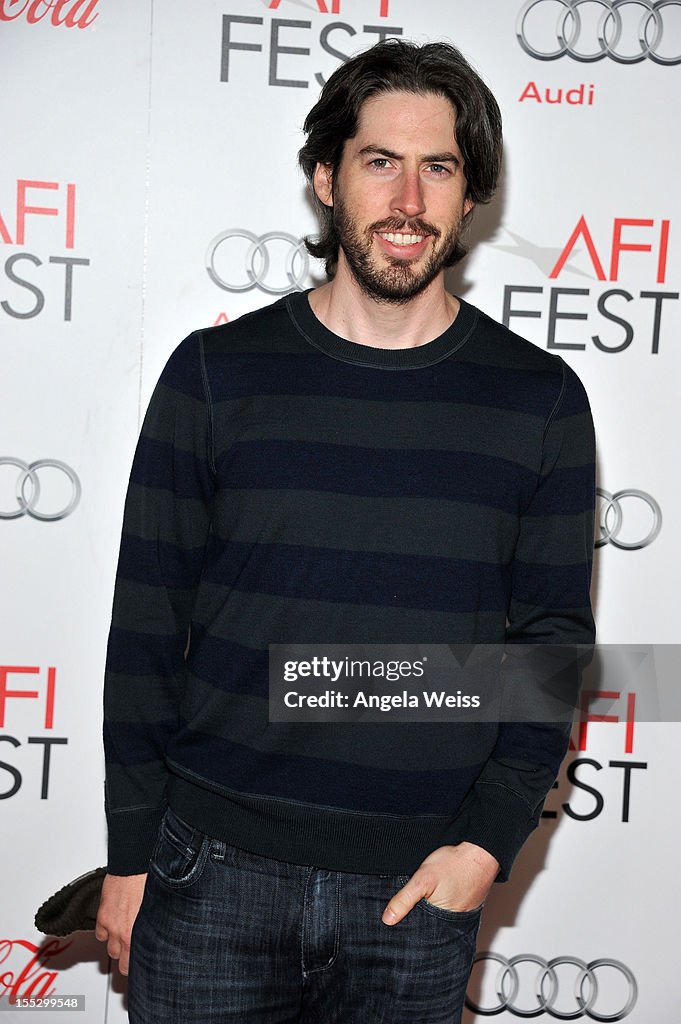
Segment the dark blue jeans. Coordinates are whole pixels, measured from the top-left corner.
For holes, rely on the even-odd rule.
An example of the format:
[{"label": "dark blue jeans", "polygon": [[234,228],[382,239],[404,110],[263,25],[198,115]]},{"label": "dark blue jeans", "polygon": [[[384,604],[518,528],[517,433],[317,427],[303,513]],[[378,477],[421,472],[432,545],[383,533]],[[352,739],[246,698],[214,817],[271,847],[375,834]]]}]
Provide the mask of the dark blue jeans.
[{"label": "dark blue jeans", "polygon": [[439,908],[422,899],[398,925],[386,926],[380,919],[387,902],[409,876],[352,874],[287,863],[249,853],[202,834],[169,810],[164,817],[150,866],[143,902],[133,929],[129,975],[129,1017],[131,1024],[398,1024],[454,1024],[459,1023],[479,925],[480,909],[460,913]]}]

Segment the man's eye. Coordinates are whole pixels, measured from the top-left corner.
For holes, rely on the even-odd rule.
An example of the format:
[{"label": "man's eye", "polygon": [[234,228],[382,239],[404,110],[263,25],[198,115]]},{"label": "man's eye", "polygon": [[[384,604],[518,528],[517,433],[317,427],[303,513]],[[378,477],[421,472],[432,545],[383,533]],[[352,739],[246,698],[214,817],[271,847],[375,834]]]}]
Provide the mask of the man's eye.
[{"label": "man's eye", "polygon": [[388,160],[385,158],[376,158],[372,160],[370,165],[379,168],[377,169],[382,169],[388,166]]},{"label": "man's eye", "polygon": [[447,166],[440,164],[432,164],[428,166],[433,173],[444,175],[449,173],[449,169]]}]

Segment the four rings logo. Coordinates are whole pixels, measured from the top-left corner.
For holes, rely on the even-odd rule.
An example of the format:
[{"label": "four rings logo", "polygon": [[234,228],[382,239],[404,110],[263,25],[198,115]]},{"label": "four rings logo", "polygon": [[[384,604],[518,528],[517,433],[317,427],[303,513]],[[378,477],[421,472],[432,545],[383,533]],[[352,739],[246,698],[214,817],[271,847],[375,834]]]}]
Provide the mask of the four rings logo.
[{"label": "four rings logo", "polygon": [[[613,494],[601,488],[597,488],[597,495],[602,501],[598,518],[600,535],[595,542],[595,547],[600,547],[608,543],[623,550],[637,550],[651,544],[659,534],[662,524],[662,513],[658,502],[646,492],[636,489],[624,489]],[[624,522],[623,501],[629,499],[629,511],[628,520],[633,526],[625,533],[623,529]],[[634,500],[637,504],[636,508],[631,507]],[[640,510],[644,512],[644,518],[639,515]],[[645,517],[646,509],[649,515]]]},{"label": "four rings logo", "polygon": [[[556,60],[566,55],[579,62],[590,63],[608,57],[620,64],[635,64],[647,58],[661,65],[675,65],[681,63],[681,55],[678,45],[680,34],[671,23],[665,23],[664,9],[671,7],[681,8],[681,0],[528,0],[519,13],[516,26],[516,33],[518,41],[527,54],[539,60],[547,61]],[[590,32],[586,26],[585,11],[579,11],[583,7],[601,9],[597,25]],[[527,18],[536,7],[541,9],[535,16]],[[549,35],[557,48],[546,42]],[[629,46],[623,40],[623,36],[629,36]],[[667,50],[662,46],[667,35]]]},{"label": "four rings logo", "polygon": [[256,287],[269,294],[282,295],[294,289],[301,290],[308,285],[309,257],[303,240],[283,231],[271,231],[259,236],[245,229],[225,230],[216,236],[209,244],[206,256],[206,269],[211,280],[222,289],[232,292],[244,292]]},{"label": "four rings logo", "polygon": [[[576,957],[562,956],[547,961],[536,955],[522,954],[507,958],[491,952],[483,952],[476,955],[474,962],[493,961],[500,965],[495,982],[497,1002],[491,1005],[479,1005],[466,995],[466,1004],[469,1009],[483,1016],[492,1016],[505,1011],[522,1018],[537,1017],[545,1012],[558,1019],[569,1020],[584,1017],[603,1022],[620,1021],[630,1013],[637,1001],[638,987],[633,972],[624,964],[614,959],[598,959],[587,963]],[[572,988],[572,998],[576,1004],[576,1008],[560,998],[561,987],[556,969],[562,966],[578,968]],[[617,973],[616,995],[609,986],[605,994],[600,990],[596,972],[603,968]],[[525,962],[538,967],[531,990],[529,984],[523,985],[517,966]],[[527,995],[523,998],[520,994],[521,988],[527,988]],[[606,973],[601,971],[601,989]],[[624,993],[619,992],[623,984]]]},{"label": "four rings logo", "polygon": [[[5,456],[0,458],[0,466],[13,466],[19,471],[15,481],[14,502],[3,501],[4,507],[0,508],[0,519],[14,519],[27,515],[32,518],[44,521],[54,521],[62,519],[71,514],[79,502],[81,494],[81,486],[79,478],[73,469],[63,462],[55,459],[40,459],[29,464],[18,458]],[[66,482],[69,489],[69,495],[64,502],[62,494],[62,487],[53,487],[54,480],[50,479],[49,497],[54,499],[56,507],[48,510],[39,506],[41,495],[41,485],[39,471],[48,470],[47,475],[52,479],[55,470],[62,479],[60,483]]]}]

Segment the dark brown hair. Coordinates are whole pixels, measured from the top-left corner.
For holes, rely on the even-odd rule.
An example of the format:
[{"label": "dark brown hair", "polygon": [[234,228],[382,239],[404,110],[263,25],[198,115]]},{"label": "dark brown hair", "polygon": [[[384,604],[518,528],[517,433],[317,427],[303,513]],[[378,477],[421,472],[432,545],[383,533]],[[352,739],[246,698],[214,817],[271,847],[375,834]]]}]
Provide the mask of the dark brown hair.
[{"label": "dark brown hair", "polygon": [[[501,164],[502,140],[501,115],[494,96],[456,47],[442,42],[420,45],[392,38],[380,42],[341,65],[326,82],[319,99],[306,118],[303,128],[307,138],[298,155],[299,163],[311,188],[321,227],[319,238],[305,240],[308,251],[315,257],[325,260],[327,274],[332,278],[337,266],[339,240],[334,221],[333,209],[322,203],[313,191],[313,176],[317,163],[330,165],[334,171],[339,167],[346,140],[356,135],[361,107],[367,99],[382,92],[434,93],[448,99],[456,113],[456,140],[463,156],[468,198],[475,203],[488,203],[495,192]],[[466,249],[458,241],[445,265],[452,266],[465,255]]]}]

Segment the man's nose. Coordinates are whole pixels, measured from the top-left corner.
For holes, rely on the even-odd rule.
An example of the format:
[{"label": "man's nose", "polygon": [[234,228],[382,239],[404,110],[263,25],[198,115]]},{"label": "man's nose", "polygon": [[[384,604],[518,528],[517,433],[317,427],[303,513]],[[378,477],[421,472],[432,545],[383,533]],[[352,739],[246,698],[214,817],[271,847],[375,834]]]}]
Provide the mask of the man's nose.
[{"label": "man's nose", "polygon": [[398,212],[407,217],[417,216],[425,212],[425,204],[422,181],[418,172],[404,171],[399,177],[393,199],[392,207],[394,211]]}]

